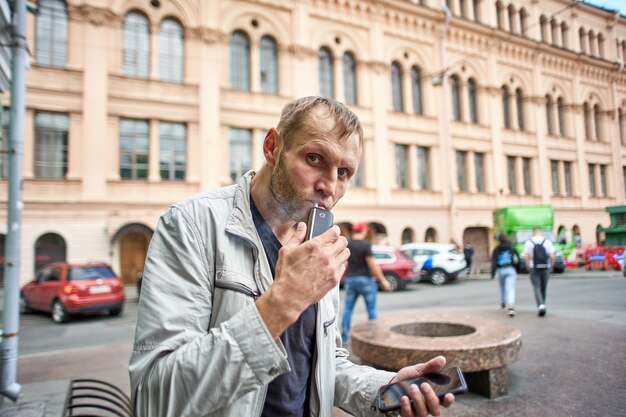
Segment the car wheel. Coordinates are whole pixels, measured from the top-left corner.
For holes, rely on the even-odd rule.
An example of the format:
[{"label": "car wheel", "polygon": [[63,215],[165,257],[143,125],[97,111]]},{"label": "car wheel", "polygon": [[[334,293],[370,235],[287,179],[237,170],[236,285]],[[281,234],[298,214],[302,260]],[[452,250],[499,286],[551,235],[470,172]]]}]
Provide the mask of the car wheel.
[{"label": "car wheel", "polygon": [[390,290],[388,291],[396,291],[400,289],[400,280],[394,275],[389,273],[385,273],[384,275],[386,279],[389,282],[390,286]]},{"label": "car wheel", "polygon": [[431,283],[434,285],[439,286],[445,284],[448,280],[448,276],[445,271],[444,271],[440,269],[434,269],[431,275]]},{"label": "car wheel", "polygon": [[58,299],[57,299],[53,302],[52,311],[52,319],[57,323],[62,323],[67,322],[68,318],[68,314],[62,302]]},{"label": "car wheel", "polygon": [[19,301],[20,313],[23,314],[27,314],[31,312],[32,310],[29,305],[27,301],[25,299],[22,291],[20,291],[20,297]]},{"label": "car wheel", "polygon": [[111,316],[119,316],[122,312],[123,308],[122,307],[118,307],[118,308],[111,309],[109,312]]}]

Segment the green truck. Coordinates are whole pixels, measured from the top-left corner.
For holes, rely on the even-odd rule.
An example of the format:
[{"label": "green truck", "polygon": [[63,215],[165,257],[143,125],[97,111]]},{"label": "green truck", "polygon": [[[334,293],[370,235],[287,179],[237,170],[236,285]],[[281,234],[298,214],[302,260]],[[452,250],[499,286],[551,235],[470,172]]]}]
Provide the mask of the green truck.
[{"label": "green truck", "polygon": [[553,271],[557,273],[562,273],[565,269],[565,260],[567,256],[574,248],[576,244],[562,244],[557,242],[553,233],[554,223],[554,213],[552,207],[548,205],[537,205],[533,206],[515,206],[496,209],[493,214],[494,233],[494,237],[503,231],[510,238],[521,261],[521,271],[526,272],[527,270],[522,254],[524,249],[525,242],[532,237],[532,228],[539,227],[542,231],[545,238],[553,242],[555,249],[555,261],[553,267]]}]

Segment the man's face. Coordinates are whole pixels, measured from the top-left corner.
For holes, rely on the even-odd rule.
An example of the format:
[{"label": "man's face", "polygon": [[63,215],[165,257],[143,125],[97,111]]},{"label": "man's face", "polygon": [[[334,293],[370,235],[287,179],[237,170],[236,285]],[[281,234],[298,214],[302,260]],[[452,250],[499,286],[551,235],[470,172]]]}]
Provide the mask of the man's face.
[{"label": "man's face", "polygon": [[[309,209],[316,204],[329,210],[342,198],[346,191],[351,177],[356,173],[361,152],[358,134],[352,134],[346,138],[342,138],[318,132],[299,132],[295,134],[287,148],[283,146],[277,151],[276,161],[272,175],[270,189],[274,197],[292,221],[306,221]],[[319,122],[327,125],[332,122],[324,118],[320,118]],[[325,131],[331,129],[319,129]]]}]

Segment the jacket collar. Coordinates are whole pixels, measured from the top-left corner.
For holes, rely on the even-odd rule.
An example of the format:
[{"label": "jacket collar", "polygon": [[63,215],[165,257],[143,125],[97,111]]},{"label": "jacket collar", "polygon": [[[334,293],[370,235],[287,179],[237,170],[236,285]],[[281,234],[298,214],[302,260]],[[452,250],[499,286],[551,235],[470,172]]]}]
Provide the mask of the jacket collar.
[{"label": "jacket collar", "polygon": [[233,208],[227,220],[226,229],[227,232],[243,237],[255,243],[257,247],[261,246],[258,238],[258,234],[255,227],[250,208],[250,187],[251,181],[256,173],[251,170],[242,176],[236,185],[234,197]]}]

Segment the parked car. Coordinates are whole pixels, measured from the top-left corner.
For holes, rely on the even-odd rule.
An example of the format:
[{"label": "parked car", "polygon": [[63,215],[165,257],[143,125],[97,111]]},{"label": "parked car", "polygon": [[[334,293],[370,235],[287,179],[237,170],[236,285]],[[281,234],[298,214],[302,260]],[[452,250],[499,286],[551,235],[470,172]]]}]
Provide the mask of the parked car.
[{"label": "parked car", "polygon": [[406,257],[399,249],[392,246],[387,246],[373,245],[372,252],[385,277],[390,284],[391,291],[401,290],[405,288],[408,283],[413,282],[418,282],[420,279],[421,272],[416,263],[411,259]]},{"label": "parked car", "polygon": [[114,316],[121,314],[125,298],[122,281],[112,270],[109,264],[104,263],[72,264],[61,262],[47,265],[38,272],[34,280],[24,285],[21,290],[21,305],[23,313],[32,310],[51,312],[53,320],[58,323],[66,322],[72,314],[101,311],[107,311]]},{"label": "parked car", "polygon": [[458,250],[455,244],[441,243],[410,243],[401,246],[401,251],[408,257],[415,261],[419,269],[425,272],[422,276],[422,280],[428,280],[435,285],[442,285],[457,278],[459,274],[466,268],[466,262],[463,253]]},{"label": "parked car", "polygon": [[[396,291],[404,289],[409,282],[419,282],[421,272],[414,261],[406,257],[399,249],[392,246],[372,245],[372,253],[376,262],[380,267],[385,277],[390,284],[390,291]],[[346,277],[345,272],[340,284],[342,288]]]}]

